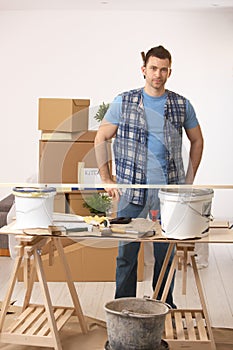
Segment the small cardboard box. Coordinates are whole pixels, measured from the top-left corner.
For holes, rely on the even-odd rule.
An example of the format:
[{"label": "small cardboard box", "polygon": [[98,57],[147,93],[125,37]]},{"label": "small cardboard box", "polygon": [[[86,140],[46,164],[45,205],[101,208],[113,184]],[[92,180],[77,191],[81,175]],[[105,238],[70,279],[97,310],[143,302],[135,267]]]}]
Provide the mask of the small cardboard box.
[{"label": "small cardboard box", "polygon": [[[73,184],[78,183],[78,163],[83,162],[86,168],[97,168],[97,164],[94,145],[94,140],[96,135],[96,131],[89,131],[84,133],[80,133],[80,137],[75,141],[44,141],[40,140],[39,145],[39,181],[42,183],[66,183]],[[110,157],[111,143],[109,143],[109,159]]]},{"label": "small cardboard box", "polygon": [[81,131],[88,130],[89,107],[90,103],[90,99],[74,99],[52,98],[39,98],[39,130],[48,131],[71,132],[76,132]]},{"label": "small cardboard box", "polygon": [[86,190],[84,191],[78,191],[74,193],[68,193],[67,196],[67,202],[68,212],[74,214],[84,216],[89,216],[90,214],[90,212],[88,208],[83,207],[83,205],[87,200],[87,199],[95,193],[99,192],[106,193],[103,189],[103,191],[99,190],[98,191],[90,190]]}]

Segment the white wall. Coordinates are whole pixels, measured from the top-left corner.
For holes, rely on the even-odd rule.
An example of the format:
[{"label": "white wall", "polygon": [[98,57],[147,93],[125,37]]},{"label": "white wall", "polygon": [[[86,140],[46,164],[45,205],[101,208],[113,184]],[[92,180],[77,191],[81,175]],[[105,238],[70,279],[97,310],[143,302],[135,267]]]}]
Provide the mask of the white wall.
[{"label": "white wall", "polygon": [[[91,98],[91,111],[96,111],[96,106],[103,101],[110,102],[116,94],[122,91],[143,85],[144,81],[140,71],[141,63],[140,52],[162,43],[171,51],[173,58],[173,72],[167,86],[190,99],[194,106],[201,124],[205,140],[204,156],[196,180],[196,184],[233,184],[232,134],[233,130],[233,83],[233,40],[232,36],[233,22],[233,11],[222,12],[218,9],[207,12],[111,12],[49,11],[32,11],[0,12],[0,81],[1,97],[0,110],[1,126],[0,133],[1,151],[0,198],[12,188],[4,183],[24,183],[29,176],[37,171],[38,163],[38,141],[41,133],[37,130],[38,97],[64,97]],[[232,217],[233,198],[232,191],[223,190],[223,194],[218,192],[214,203],[216,215],[223,216],[223,202],[229,202],[228,207],[224,209],[224,214]],[[96,126],[90,121],[90,129]]]}]

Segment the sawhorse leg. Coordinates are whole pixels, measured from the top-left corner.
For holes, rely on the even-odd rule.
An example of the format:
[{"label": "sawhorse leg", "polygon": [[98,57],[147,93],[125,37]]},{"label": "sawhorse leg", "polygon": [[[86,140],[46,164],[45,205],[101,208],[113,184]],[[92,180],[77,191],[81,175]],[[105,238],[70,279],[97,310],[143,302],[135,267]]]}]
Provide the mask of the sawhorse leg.
[{"label": "sawhorse leg", "polygon": [[[30,242],[21,242],[19,249],[19,254],[15,261],[15,263],[7,294],[3,303],[0,318],[0,341],[5,343],[51,347],[57,350],[62,350],[62,347],[59,335],[59,331],[72,315],[76,315],[80,323],[81,329],[83,333],[87,333],[88,330],[75,287],[72,281],[69,268],[62,245],[59,238],[52,238],[54,241],[66,275],[68,287],[73,301],[73,307],[53,306],[50,295],[41,256],[41,249],[47,242],[45,238],[41,238],[37,239],[32,237]],[[26,273],[24,273],[26,290],[22,313],[19,316],[9,327],[7,330],[3,329],[4,322],[16,281],[19,270],[22,264],[23,257],[25,257],[26,263]],[[38,305],[30,304],[30,300],[36,275],[37,275],[43,298],[44,305]],[[33,265],[30,264],[30,258],[33,258]]]},{"label": "sawhorse leg", "polygon": [[[167,267],[173,250],[175,246],[175,243],[170,243],[168,247],[164,262],[158,279],[153,295],[152,299],[157,299],[162,283]],[[163,300],[166,300],[166,299],[169,289],[172,279],[174,272],[174,264],[175,266],[174,259],[173,260],[172,265],[170,269],[168,277],[169,281],[166,282],[162,298]],[[164,293],[165,295],[165,299],[164,298]]]},{"label": "sawhorse leg", "polygon": [[35,266],[41,289],[44,299],[44,305],[46,310],[46,314],[48,319],[48,323],[50,327],[50,331],[53,339],[54,341],[54,349],[57,350],[62,350],[62,348],[58,331],[54,315],[53,310],[52,304],[48,288],[42,263],[40,253],[36,248],[34,251]]},{"label": "sawhorse leg", "polygon": [[7,312],[8,306],[9,308],[10,301],[15,285],[19,269],[22,262],[23,256],[23,247],[21,246],[18,247],[19,252],[19,256],[16,257],[14,266],[9,283],[9,287],[6,295],[4,300],[2,304],[0,315],[0,332],[2,331],[3,327],[3,326]]},{"label": "sawhorse leg", "polygon": [[74,284],[72,281],[69,266],[66,259],[64,252],[63,247],[59,238],[54,238],[55,244],[60,257],[65,274],[67,283],[70,293],[73,303],[74,307],[76,311],[76,315],[78,316],[79,322],[83,333],[87,333],[88,331],[86,323],[84,317],[79,300],[77,294]]},{"label": "sawhorse leg", "polygon": [[[204,317],[210,341],[209,345],[212,350],[216,350],[215,343],[206,305],[203,292],[199,275],[193,251],[194,251],[194,245],[179,243],[179,249],[177,249],[172,262],[165,285],[161,299],[161,301],[165,302],[171,283],[173,276],[179,261],[179,253],[183,251],[183,274],[182,293],[186,293],[187,264],[188,262],[188,253],[191,253],[191,259],[193,271],[201,305],[202,306],[202,310]],[[175,243],[170,243],[158,281],[152,297],[156,299],[162,283],[168,264],[170,258],[175,245]],[[184,311],[189,311],[188,309]]]},{"label": "sawhorse leg", "polygon": [[212,344],[212,349],[215,350],[216,350],[216,348],[212,330],[208,314],[207,307],[205,301],[204,294],[202,288],[200,277],[198,271],[196,262],[195,257],[193,254],[191,257],[192,266],[196,283],[197,288],[201,304],[202,308],[206,323],[206,325]]}]

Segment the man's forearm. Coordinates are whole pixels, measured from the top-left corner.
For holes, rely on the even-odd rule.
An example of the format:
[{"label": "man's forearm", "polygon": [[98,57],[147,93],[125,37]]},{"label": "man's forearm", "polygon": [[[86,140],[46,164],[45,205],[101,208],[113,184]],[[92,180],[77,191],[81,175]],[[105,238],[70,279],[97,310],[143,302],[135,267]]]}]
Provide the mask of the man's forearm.
[{"label": "man's forearm", "polygon": [[188,184],[192,184],[193,182],[200,163],[202,157],[203,147],[203,140],[199,140],[192,143],[191,142],[190,155],[189,162],[187,171],[185,183]]},{"label": "man's forearm", "polygon": [[99,173],[101,178],[103,182],[107,182],[112,179],[110,172],[109,165],[109,160],[110,162],[109,155],[108,144],[106,140],[99,139],[97,134],[97,136],[95,140],[95,152],[97,164],[99,169]]},{"label": "man's forearm", "polygon": [[111,140],[116,133],[117,129],[117,125],[112,124],[103,119],[96,136],[95,141],[95,148],[96,158],[98,166],[101,179],[105,184],[110,185],[105,188],[106,192],[111,196],[113,200],[119,200],[120,192],[115,186],[110,186],[116,184],[112,177],[109,166],[112,157],[110,149],[110,143],[107,141]]}]

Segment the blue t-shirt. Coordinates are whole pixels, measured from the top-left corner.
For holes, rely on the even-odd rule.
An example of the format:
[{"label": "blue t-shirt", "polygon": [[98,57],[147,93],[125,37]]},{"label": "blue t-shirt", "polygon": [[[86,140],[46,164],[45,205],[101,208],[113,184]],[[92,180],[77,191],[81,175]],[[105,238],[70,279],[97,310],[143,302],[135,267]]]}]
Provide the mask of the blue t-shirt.
[{"label": "blue t-shirt", "polygon": [[[164,125],[164,109],[167,97],[167,91],[161,97],[153,97],[149,95],[143,90],[143,102],[147,124],[148,135],[147,146],[148,144],[147,161],[147,184],[163,184],[167,183],[165,154],[164,135],[163,129]],[[109,122],[118,126],[121,115],[122,105],[122,98],[119,94],[113,101],[105,115],[105,119]],[[186,98],[186,117],[184,123],[185,130],[195,128],[198,124],[198,122],[194,109],[190,102]]]}]

